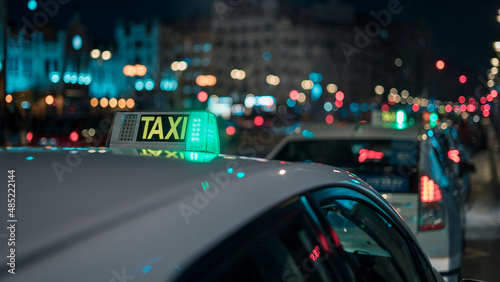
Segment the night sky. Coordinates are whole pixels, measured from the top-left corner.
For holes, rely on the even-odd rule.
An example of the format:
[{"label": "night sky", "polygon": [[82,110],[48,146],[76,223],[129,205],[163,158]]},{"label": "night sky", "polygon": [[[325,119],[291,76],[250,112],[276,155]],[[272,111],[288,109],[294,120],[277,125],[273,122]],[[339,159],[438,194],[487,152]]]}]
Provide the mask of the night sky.
[{"label": "night sky", "polygon": [[[436,58],[451,58],[473,68],[483,74],[488,67],[490,58],[495,55],[492,46],[492,42],[500,39],[500,24],[496,20],[497,11],[500,7],[499,1],[489,0],[474,1],[468,0],[448,0],[432,1],[400,0],[403,10],[399,15],[395,16],[398,20],[410,20],[423,19],[432,31],[434,52]],[[152,1],[148,0],[64,0],[69,2],[59,7],[59,11],[51,20],[51,24],[57,28],[64,28],[75,11],[79,10],[84,24],[93,38],[98,42],[113,43],[113,28],[118,18],[139,21],[151,19],[157,16],[164,19],[173,20],[180,16],[191,16],[209,14],[213,8],[213,0]],[[20,24],[22,17],[32,19],[34,13],[27,8],[27,0],[8,0],[10,21]],[[353,4],[360,13],[367,14],[372,10],[379,11],[386,8],[389,1],[359,0],[340,0],[341,4]],[[315,1],[297,0],[288,0],[296,5],[305,6]],[[227,3],[250,0],[220,0]],[[58,0],[38,0],[44,3]],[[315,0],[320,3],[327,0]]]}]

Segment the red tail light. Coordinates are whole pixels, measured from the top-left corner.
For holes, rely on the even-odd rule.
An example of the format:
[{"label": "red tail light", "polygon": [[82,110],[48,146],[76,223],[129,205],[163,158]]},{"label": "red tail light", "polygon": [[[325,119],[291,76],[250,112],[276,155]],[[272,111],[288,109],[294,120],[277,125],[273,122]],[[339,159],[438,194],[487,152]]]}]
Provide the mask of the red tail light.
[{"label": "red tail light", "polygon": [[438,184],[434,180],[425,175],[420,176],[420,200],[419,226],[421,231],[441,229],[444,228],[444,211],[442,205],[442,199],[443,201],[441,190]]},{"label": "red tail light", "polygon": [[426,202],[439,202],[442,200],[442,196],[441,191],[438,185],[431,179],[428,176],[424,175],[425,176],[421,176],[420,182],[421,190],[420,188],[420,193],[421,201],[425,203]]},{"label": "red tail light", "polygon": [[448,158],[452,160],[453,162],[458,163],[460,162],[459,150],[453,149],[452,149],[448,151]]},{"label": "red tail light", "polygon": [[358,162],[363,162],[368,159],[375,159],[379,160],[383,158],[384,154],[383,152],[379,152],[371,150],[363,149],[362,148],[359,152]]}]

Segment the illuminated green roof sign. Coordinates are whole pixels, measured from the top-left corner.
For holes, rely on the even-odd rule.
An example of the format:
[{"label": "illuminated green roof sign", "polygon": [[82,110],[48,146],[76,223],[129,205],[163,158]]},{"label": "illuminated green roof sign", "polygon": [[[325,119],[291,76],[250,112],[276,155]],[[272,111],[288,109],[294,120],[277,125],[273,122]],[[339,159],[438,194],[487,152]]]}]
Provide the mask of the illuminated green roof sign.
[{"label": "illuminated green roof sign", "polygon": [[220,153],[220,145],[218,132],[216,118],[212,113],[200,111],[192,112],[116,112],[109,140],[109,147],[114,148],[158,149],[171,150],[193,151],[197,152]]}]

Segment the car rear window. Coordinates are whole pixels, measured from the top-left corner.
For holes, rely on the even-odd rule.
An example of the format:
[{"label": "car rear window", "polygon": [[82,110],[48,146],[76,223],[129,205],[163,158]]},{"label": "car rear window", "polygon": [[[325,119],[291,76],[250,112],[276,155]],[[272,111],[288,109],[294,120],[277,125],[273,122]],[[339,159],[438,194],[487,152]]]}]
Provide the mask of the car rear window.
[{"label": "car rear window", "polygon": [[286,144],[280,152],[276,155],[275,159],[290,161],[317,162],[345,168],[356,168],[360,166],[373,167],[396,167],[402,165],[416,166],[417,162],[417,142],[404,140],[356,140],[341,139],[337,140],[308,140],[292,141]]},{"label": "car rear window", "polygon": [[379,192],[413,192],[417,190],[415,179],[417,175],[418,154],[416,141],[398,140],[355,140],[340,139],[336,140],[308,140],[294,141],[290,142],[276,155],[275,159],[290,161],[315,162],[337,166],[355,173],[362,179]]}]

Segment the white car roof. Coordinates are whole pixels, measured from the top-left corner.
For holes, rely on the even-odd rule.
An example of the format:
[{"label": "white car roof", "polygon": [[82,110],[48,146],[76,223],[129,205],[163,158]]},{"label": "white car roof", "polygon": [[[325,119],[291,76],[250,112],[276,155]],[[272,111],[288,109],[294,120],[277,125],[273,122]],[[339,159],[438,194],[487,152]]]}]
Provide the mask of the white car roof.
[{"label": "white car roof", "polygon": [[[196,258],[242,226],[286,199],[323,185],[336,185],[348,182],[356,182],[353,175],[327,165],[282,162],[222,155],[207,163],[199,163],[176,160],[172,158],[128,155],[125,151],[107,149],[98,151],[80,150],[13,148],[0,150],[1,171],[15,169],[16,191],[16,255],[19,269],[16,275],[9,275],[5,269],[7,257],[3,257],[1,281],[68,281],[95,281],[104,277],[109,281],[120,281],[115,275],[125,273],[135,276],[149,265],[152,270],[146,275],[149,281],[165,281],[172,278]],[[7,211],[7,201],[1,201],[0,206],[1,211]],[[207,188],[205,183],[213,193],[203,196],[203,187]],[[7,254],[6,244],[2,242],[1,249],[3,254]],[[360,186],[372,191],[373,189],[361,182]]]}]

